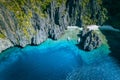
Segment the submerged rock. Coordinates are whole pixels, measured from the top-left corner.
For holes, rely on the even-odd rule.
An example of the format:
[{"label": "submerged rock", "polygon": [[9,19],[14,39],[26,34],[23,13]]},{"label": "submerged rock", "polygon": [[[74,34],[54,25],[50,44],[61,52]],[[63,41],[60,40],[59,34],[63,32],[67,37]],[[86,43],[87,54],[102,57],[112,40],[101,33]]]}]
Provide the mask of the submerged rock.
[{"label": "submerged rock", "polygon": [[85,29],[81,32],[80,39],[81,37],[81,40],[78,45],[81,49],[88,51],[90,51],[97,48],[101,46],[102,42],[101,38],[99,37],[97,33],[93,30],[89,31],[91,30]]}]

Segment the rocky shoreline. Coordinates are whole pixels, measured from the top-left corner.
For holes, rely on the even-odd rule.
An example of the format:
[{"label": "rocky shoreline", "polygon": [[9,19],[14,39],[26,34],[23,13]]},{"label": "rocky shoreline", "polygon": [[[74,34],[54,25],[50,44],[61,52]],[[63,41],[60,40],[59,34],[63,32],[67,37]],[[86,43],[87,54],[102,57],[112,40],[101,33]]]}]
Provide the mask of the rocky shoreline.
[{"label": "rocky shoreline", "polygon": [[[75,26],[84,27],[89,24],[102,24],[106,18],[105,17],[106,13],[105,15],[104,7],[100,6],[102,4],[101,2],[92,0],[87,2],[83,0],[84,1],[78,0],[67,0],[60,2],[59,0],[55,1],[57,0],[47,0],[48,2],[40,0],[39,0],[39,5],[36,5],[38,2],[30,2],[29,0],[27,1],[17,1],[17,0],[13,2],[9,1],[0,1],[0,42],[0,52],[3,50],[7,49],[9,47],[15,46],[19,46],[24,47],[29,44],[36,45],[40,44],[41,43],[47,39],[50,38],[54,40],[56,40],[60,38],[65,32],[65,31],[67,28],[67,26]],[[11,5],[15,3],[16,3],[15,5],[11,6]],[[87,16],[90,15],[92,16]]]},{"label": "rocky shoreline", "polygon": [[[98,26],[96,25],[91,25],[86,29],[80,28],[77,26],[72,26],[70,27],[68,26],[64,33],[64,35],[63,33],[59,39],[53,39],[56,40],[69,40],[67,41],[72,40],[74,40],[79,48],[85,50],[86,51],[90,51],[95,49],[99,47],[103,44],[107,44],[107,42],[106,38],[102,37],[103,36],[104,36],[97,27],[96,30],[92,28],[95,26]],[[12,45],[10,41],[6,39],[7,40],[3,39],[4,40],[0,39],[1,43],[4,43],[2,44],[7,46],[6,47],[4,46],[0,46],[1,47],[1,51],[2,51],[10,47],[14,47],[13,43]],[[38,43],[35,44],[40,44],[42,42]],[[34,44],[32,44],[32,45],[36,45]]]}]

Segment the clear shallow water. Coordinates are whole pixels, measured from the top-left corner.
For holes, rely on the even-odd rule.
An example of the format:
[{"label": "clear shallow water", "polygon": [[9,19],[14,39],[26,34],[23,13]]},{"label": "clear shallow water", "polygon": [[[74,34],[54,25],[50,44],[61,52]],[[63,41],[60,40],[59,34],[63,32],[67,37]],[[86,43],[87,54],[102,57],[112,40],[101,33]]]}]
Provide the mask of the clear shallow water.
[{"label": "clear shallow water", "polygon": [[[106,68],[112,64],[114,64],[111,59],[105,58],[109,53],[110,52],[108,48],[104,45],[103,45],[99,48],[90,52],[86,52],[81,50],[77,48],[75,44],[77,42],[73,41],[57,41],[47,40],[47,41],[38,46],[28,46],[22,49],[18,48],[12,48],[5,51],[0,56],[0,80],[66,80],[66,77],[67,77],[68,80],[77,80],[73,78],[74,72],[75,74],[76,72],[76,70],[81,71],[82,71],[82,74],[79,72],[82,76],[85,70],[85,66],[87,66],[86,68],[86,72],[85,72],[86,74],[88,69],[89,70],[93,68],[89,65],[91,65],[98,69],[99,68],[100,70],[101,64],[101,63],[105,64],[110,61],[110,64],[106,64],[109,65],[104,67]],[[96,65],[96,64],[100,63],[100,66]],[[73,76],[70,78],[69,78],[66,76]],[[113,68],[114,70],[118,68],[119,67],[115,67],[115,69]],[[104,58],[107,61],[105,62],[104,63]],[[82,80],[88,80],[83,78]],[[119,72],[117,71],[115,72],[118,72],[114,74],[116,74]],[[104,66],[102,66],[103,69]],[[90,70],[89,73],[90,75]],[[95,71],[94,73],[96,74]],[[114,66],[116,66],[115,64]],[[71,75],[72,73],[73,75]],[[78,76],[77,74],[76,76]],[[88,75],[87,77],[89,77]],[[88,67],[89,66],[91,67]]]}]

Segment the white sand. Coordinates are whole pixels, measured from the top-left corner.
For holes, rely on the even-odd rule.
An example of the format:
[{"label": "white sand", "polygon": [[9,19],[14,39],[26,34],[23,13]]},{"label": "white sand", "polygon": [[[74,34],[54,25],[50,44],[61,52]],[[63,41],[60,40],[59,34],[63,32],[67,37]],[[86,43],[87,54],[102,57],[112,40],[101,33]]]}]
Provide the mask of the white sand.
[{"label": "white sand", "polygon": [[99,30],[99,26],[95,25],[89,25],[86,27],[90,30]]},{"label": "white sand", "polygon": [[84,29],[77,26],[67,26],[67,29],[77,29],[81,30]]},{"label": "white sand", "polygon": [[[90,30],[98,30],[99,28],[99,26],[95,25],[89,25],[86,27]],[[77,29],[82,30],[84,29],[77,26],[68,26],[67,29]]]},{"label": "white sand", "polygon": [[[107,30],[116,31],[120,32],[120,30],[112,27],[113,26],[107,25],[100,26],[94,25],[89,25],[86,27],[90,30],[100,30],[98,29]],[[84,29],[77,26],[68,26],[67,29],[75,29],[82,30]]]}]

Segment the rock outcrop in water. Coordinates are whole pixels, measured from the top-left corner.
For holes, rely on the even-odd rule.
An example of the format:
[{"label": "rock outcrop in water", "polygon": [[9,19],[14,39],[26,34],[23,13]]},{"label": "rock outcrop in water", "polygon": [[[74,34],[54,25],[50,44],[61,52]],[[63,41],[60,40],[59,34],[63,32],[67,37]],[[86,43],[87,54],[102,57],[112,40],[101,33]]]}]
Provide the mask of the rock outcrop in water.
[{"label": "rock outcrop in water", "polygon": [[[77,26],[84,27],[84,25],[97,24],[103,24],[103,23],[106,19],[106,15],[105,17],[106,12],[105,8],[102,7],[102,0],[36,0],[38,1],[30,0],[16,0],[12,1],[8,0],[1,0],[0,2],[0,43],[2,39],[4,41],[3,39],[8,40],[9,44],[7,46],[2,43],[1,42],[0,44],[0,52],[5,49],[11,46],[16,45],[23,47],[27,45],[27,44],[31,44],[35,45],[39,44],[44,41],[48,38],[57,39],[63,34],[68,25],[71,26]],[[3,48],[1,48],[2,45]]]},{"label": "rock outcrop in water", "polygon": [[81,49],[88,51],[90,51],[97,48],[101,46],[102,42],[102,41],[98,34],[93,30],[84,29],[81,33],[81,34],[80,36],[81,40],[78,45]]}]

